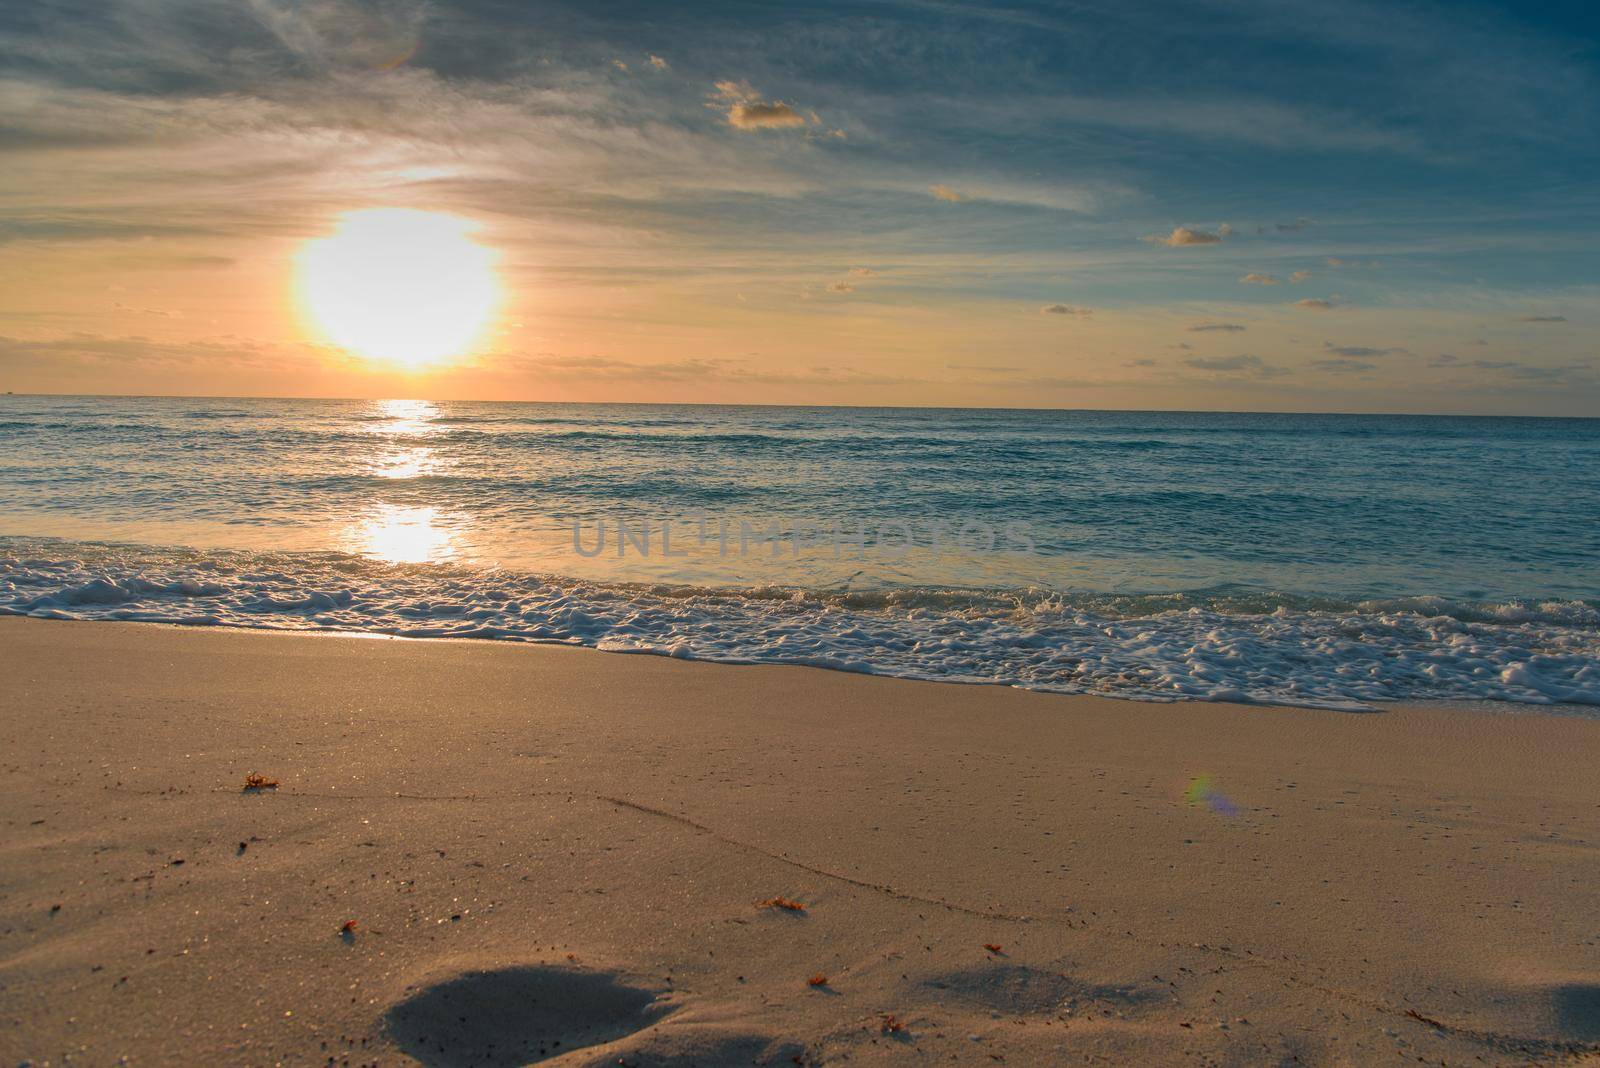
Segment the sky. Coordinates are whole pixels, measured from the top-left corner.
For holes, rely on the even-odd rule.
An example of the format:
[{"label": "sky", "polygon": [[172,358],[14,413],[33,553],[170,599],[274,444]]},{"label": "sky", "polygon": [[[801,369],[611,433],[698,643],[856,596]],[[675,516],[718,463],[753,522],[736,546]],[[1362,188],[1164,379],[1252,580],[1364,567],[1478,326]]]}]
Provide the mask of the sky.
[{"label": "sky", "polygon": [[[0,391],[744,403],[1600,415],[1600,18],[1581,5],[1371,4],[1331,0],[983,4],[914,0],[799,5],[515,2],[504,0],[37,0],[0,6]],[[494,301],[460,349],[409,367],[333,333],[308,307],[307,252],[366,220],[434,212],[493,264]],[[428,248],[415,278],[397,280],[389,333],[410,334],[419,308],[450,305],[460,261]]]}]

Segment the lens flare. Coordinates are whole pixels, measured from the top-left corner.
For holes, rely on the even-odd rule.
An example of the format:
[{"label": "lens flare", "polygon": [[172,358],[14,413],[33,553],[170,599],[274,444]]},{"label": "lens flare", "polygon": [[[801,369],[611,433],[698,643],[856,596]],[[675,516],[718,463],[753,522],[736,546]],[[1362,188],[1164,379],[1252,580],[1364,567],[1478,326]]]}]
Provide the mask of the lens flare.
[{"label": "lens flare", "polygon": [[1192,779],[1185,791],[1185,799],[1191,806],[1205,804],[1212,812],[1225,817],[1233,817],[1240,811],[1233,801],[1223,794],[1210,774],[1202,774]]}]

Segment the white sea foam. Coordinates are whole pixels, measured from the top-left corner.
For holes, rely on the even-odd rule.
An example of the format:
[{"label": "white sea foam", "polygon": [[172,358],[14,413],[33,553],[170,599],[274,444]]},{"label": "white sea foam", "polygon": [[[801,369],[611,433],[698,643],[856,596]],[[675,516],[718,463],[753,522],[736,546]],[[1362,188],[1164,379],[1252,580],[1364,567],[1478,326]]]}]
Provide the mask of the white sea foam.
[{"label": "white sea foam", "polygon": [[44,541],[13,544],[0,561],[0,613],[62,619],[100,619],[565,643],[713,661],[802,664],[866,673],[1154,700],[1224,700],[1360,709],[1381,701],[1427,699],[1600,704],[1600,612],[1585,602],[1495,605],[1463,604],[1432,598],[1339,605],[1260,596],[1254,605],[1238,595],[1073,596],[1043,591],[986,592],[910,590],[839,594],[771,588],[734,590],[604,585],[554,577],[428,565],[388,565],[336,554],[300,556],[151,549]]}]

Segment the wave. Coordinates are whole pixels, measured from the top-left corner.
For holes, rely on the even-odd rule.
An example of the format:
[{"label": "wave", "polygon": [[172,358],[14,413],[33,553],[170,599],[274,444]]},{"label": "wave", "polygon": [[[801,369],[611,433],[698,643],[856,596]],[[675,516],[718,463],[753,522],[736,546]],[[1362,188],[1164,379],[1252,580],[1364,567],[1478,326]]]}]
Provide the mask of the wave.
[{"label": "wave", "polygon": [[186,550],[35,539],[0,539],[0,614],[66,619],[97,619],[562,643],[724,662],[801,664],[874,674],[1162,701],[1190,699],[1361,709],[1396,700],[1483,700],[1600,705],[1600,605],[1582,601],[1468,602],[1434,597],[1357,601],[1231,587],[1171,594],[913,588],[860,591],[605,584],[555,576],[441,565],[389,565],[339,553],[285,554]]}]

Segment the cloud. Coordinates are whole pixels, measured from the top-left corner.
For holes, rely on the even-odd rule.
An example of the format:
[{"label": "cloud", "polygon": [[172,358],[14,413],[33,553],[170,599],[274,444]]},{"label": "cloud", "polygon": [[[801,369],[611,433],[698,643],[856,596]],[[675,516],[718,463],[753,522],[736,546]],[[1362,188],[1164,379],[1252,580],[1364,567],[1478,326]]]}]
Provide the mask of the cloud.
[{"label": "cloud", "polygon": [[1289,281],[1293,284],[1297,284],[1305,281],[1312,277],[1312,272],[1305,270],[1296,270],[1289,275]]},{"label": "cloud", "polygon": [[748,83],[726,80],[715,83],[716,91],[709,106],[720,109],[725,107],[729,124],[738,129],[745,130],[776,129],[802,127],[807,125],[809,120],[791,105],[781,101],[765,101]]},{"label": "cloud", "polygon": [[1594,380],[1592,368],[1586,363],[1552,367],[1548,366],[1518,365],[1509,370],[1510,376],[1523,381],[1545,384],[1582,385],[1591,384]]},{"label": "cloud", "polygon": [[1312,361],[1311,365],[1314,369],[1330,373],[1362,373],[1371,371],[1376,369],[1377,365],[1361,360],[1355,359],[1342,358],[1338,359],[1321,359]]},{"label": "cloud", "polygon": [[1281,369],[1273,368],[1254,355],[1240,354],[1226,357],[1198,357],[1186,359],[1180,362],[1185,366],[1193,369],[1217,373],[1236,373],[1266,376],[1283,373]]},{"label": "cloud", "polygon": [[849,273],[855,277],[877,277],[880,273],[873,269],[865,267],[852,267]]},{"label": "cloud", "polygon": [[1356,346],[1335,346],[1330,342],[1324,341],[1323,346],[1325,351],[1340,357],[1361,359],[1396,354],[1405,354],[1409,351],[1400,347],[1379,348]]},{"label": "cloud", "polygon": [[1145,236],[1141,239],[1152,244],[1174,247],[1198,246],[1219,244],[1233,232],[1230,226],[1223,224],[1214,232],[1199,230],[1184,226],[1175,227],[1169,235],[1154,234]]},{"label": "cloud", "polygon": [[1240,277],[1239,282],[1247,284],[1272,285],[1277,285],[1280,281],[1274,275],[1252,272]]},{"label": "cloud", "polygon": [[1077,213],[1092,213],[1102,206],[1104,194],[1091,188],[1045,182],[998,180],[991,177],[974,177],[974,184],[953,185],[948,183],[938,183],[924,187],[929,195],[949,203],[976,202],[1025,206]]},{"label": "cloud", "polygon": [[537,374],[547,378],[578,381],[683,382],[697,383],[711,381],[739,384],[837,386],[848,387],[901,385],[913,380],[826,365],[816,365],[802,369],[774,371],[752,366],[745,359],[696,357],[669,359],[656,361],[630,360],[597,355],[562,355],[543,353],[518,355],[507,359],[522,373]]},{"label": "cloud", "polygon": [[183,313],[178,310],[161,309],[131,306],[117,300],[113,305],[114,310],[128,313],[165,318],[183,318]]},{"label": "cloud", "polygon": [[1189,332],[1242,332],[1246,330],[1245,326],[1239,324],[1225,323],[1199,323],[1190,325],[1185,329]]},{"label": "cloud", "polygon": [[227,384],[261,390],[288,379],[304,382],[323,381],[353,369],[365,370],[371,366],[332,350],[307,343],[282,343],[225,335],[183,341],[154,339],[139,335],[115,336],[80,332],[52,340],[29,340],[0,336],[0,368],[21,388],[38,388],[21,384],[32,380],[68,384],[73,392],[129,391],[129,387],[159,388],[175,394],[214,393]]},{"label": "cloud", "polygon": [[852,292],[854,287],[849,282],[841,281],[836,281],[829,284],[827,287],[828,292],[844,294]]},{"label": "cloud", "polygon": [[651,54],[648,58],[648,65],[658,71],[666,71],[670,66],[667,60],[657,55]]},{"label": "cloud", "polygon": [[1147,358],[1141,358],[1125,361],[1122,365],[1126,367],[1148,367],[1157,365],[1157,360]]},{"label": "cloud", "polygon": [[1092,309],[1057,303],[1044,306],[1039,309],[1040,314],[1068,316],[1080,318],[1089,318],[1092,314]]},{"label": "cloud", "polygon": [[1329,299],[1317,298],[1304,298],[1294,302],[1293,306],[1304,309],[1321,311],[1330,310],[1344,303],[1339,297]]},{"label": "cloud", "polygon": [[[415,54],[427,20],[427,11],[423,4],[397,3],[370,6],[344,3],[283,3],[270,0],[258,0],[248,5],[249,14],[288,51],[315,67],[327,69],[352,66],[367,70],[389,71],[405,65]],[[189,32],[159,25],[153,12],[145,12],[156,33],[165,27],[176,36],[190,36],[190,41],[173,43],[177,47],[199,44]],[[217,24],[200,21],[194,25],[218,32]],[[152,30],[146,29],[130,36],[147,36]]]},{"label": "cloud", "polygon": [[1558,315],[1526,315],[1519,317],[1514,321],[1528,323],[1547,323],[1568,322],[1567,317]]},{"label": "cloud", "polygon": [[788,104],[781,102],[758,102],[746,104],[734,104],[729,111],[729,121],[734,127],[747,130],[754,129],[789,128],[807,125],[808,120]]},{"label": "cloud", "polygon": [[1600,382],[1588,362],[1552,366],[1527,364],[1506,360],[1490,360],[1484,359],[1464,361],[1450,354],[1440,353],[1427,367],[1502,373],[1504,378],[1531,386],[1590,387]]}]

